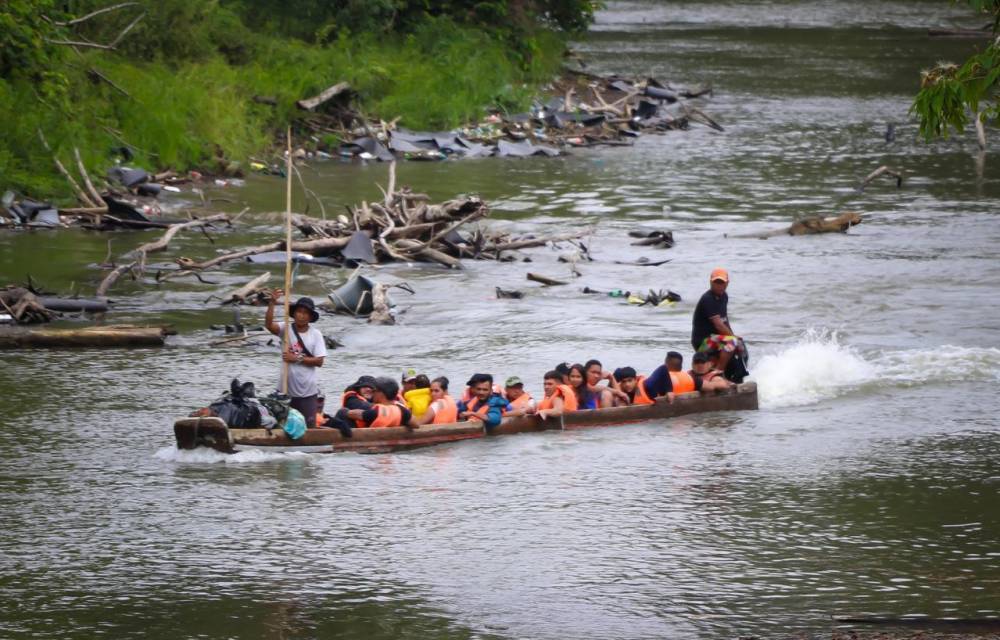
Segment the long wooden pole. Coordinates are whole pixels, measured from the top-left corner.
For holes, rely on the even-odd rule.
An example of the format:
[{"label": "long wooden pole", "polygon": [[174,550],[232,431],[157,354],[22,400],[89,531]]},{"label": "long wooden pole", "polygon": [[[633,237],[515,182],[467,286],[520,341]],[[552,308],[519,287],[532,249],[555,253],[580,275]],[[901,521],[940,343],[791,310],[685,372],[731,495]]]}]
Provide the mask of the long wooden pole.
[{"label": "long wooden pole", "polygon": [[[291,341],[291,328],[290,307],[292,264],[291,200],[292,194],[292,156],[291,129],[289,125],[286,135],[287,146],[286,169],[286,203],[285,236],[286,256],[283,304],[285,329],[282,342],[282,354],[286,351]],[[283,394],[288,395],[288,383],[289,363],[282,360],[281,390]]]}]

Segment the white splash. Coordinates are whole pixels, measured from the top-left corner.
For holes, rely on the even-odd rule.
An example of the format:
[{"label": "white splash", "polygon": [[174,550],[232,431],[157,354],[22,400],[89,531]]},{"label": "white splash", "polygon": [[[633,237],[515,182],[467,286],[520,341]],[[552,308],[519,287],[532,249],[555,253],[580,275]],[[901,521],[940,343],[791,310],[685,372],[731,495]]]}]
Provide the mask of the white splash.
[{"label": "white splash", "polygon": [[877,369],[849,347],[840,344],[835,334],[809,331],[799,341],[775,354],[765,355],[752,367],[753,379],[757,381],[761,406],[768,408],[805,405],[839,395],[844,391],[875,379]]},{"label": "white splash", "polygon": [[211,463],[240,464],[255,463],[279,460],[286,460],[290,458],[310,458],[309,453],[299,452],[275,452],[258,449],[251,449],[230,454],[224,453],[205,447],[201,447],[191,450],[181,450],[173,446],[166,446],[159,449],[154,453],[154,457],[160,460],[171,462],[202,464]]}]

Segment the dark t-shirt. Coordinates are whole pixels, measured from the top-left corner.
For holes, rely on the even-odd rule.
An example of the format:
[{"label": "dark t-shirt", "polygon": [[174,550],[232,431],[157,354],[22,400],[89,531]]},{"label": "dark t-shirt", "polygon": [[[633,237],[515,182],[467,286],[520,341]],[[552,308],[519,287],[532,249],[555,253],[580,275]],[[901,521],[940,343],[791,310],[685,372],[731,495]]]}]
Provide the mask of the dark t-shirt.
[{"label": "dark t-shirt", "polygon": [[[652,398],[665,395],[669,392],[673,391],[672,382],[669,372],[665,364],[656,368],[644,382],[647,395]],[[694,375],[690,370],[695,384],[695,390],[700,391],[702,387],[702,381],[700,377]]]},{"label": "dark t-shirt", "polygon": [[[378,407],[374,405],[370,409],[366,409],[362,415],[362,420],[369,425],[378,417]],[[401,414],[401,425],[408,425],[412,418],[411,410],[400,406]]]},{"label": "dark t-shirt", "polygon": [[350,396],[344,402],[344,407],[349,410],[354,410],[358,409],[363,410],[367,410],[372,407],[371,403],[366,400],[362,397],[356,396]]},{"label": "dark t-shirt", "polygon": [[644,382],[646,394],[651,398],[665,395],[673,390],[671,379],[666,365],[660,365],[646,378]]},{"label": "dark t-shirt", "polygon": [[708,336],[717,332],[710,318],[717,315],[721,317],[722,321],[728,324],[727,310],[728,304],[728,294],[724,292],[719,298],[708,289],[702,296],[696,306],[693,315],[691,340],[693,348],[697,350]]}]

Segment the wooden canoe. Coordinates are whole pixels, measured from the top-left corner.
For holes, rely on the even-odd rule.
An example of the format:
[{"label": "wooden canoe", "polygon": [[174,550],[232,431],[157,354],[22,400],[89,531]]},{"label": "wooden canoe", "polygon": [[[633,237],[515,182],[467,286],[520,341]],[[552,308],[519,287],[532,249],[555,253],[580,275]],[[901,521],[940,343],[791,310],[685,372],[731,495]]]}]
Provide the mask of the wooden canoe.
[{"label": "wooden canoe", "polygon": [[212,448],[227,453],[256,448],[277,451],[386,453],[470,439],[539,431],[615,425],[707,412],[759,409],[756,383],[748,382],[740,385],[730,392],[705,394],[696,392],[676,396],[672,404],[662,398],[652,405],[640,405],[574,412],[545,420],[535,415],[507,418],[498,426],[488,432],[476,421],[424,426],[414,429],[402,427],[366,429],[354,429],[351,438],[344,438],[337,429],[309,429],[301,439],[293,441],[281,430],[228,428],[222,420],[216,417],[179,419],[173,424],[178,449]]}]

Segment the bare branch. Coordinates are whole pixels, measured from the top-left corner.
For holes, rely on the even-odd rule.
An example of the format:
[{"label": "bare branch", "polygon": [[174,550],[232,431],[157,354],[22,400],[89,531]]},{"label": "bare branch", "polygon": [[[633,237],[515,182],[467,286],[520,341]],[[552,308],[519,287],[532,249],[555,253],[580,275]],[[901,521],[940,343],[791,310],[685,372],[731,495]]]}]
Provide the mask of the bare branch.
[{"label": "bare branch", "polygon": [[94,11],[81,17],[64,22],[55,22],[56,25],[63,26],[72,26],[89,20],[99,15],[113,11],[130,6],[138,6],[139,2],[125,2],[118,4],[102,8]]}]

